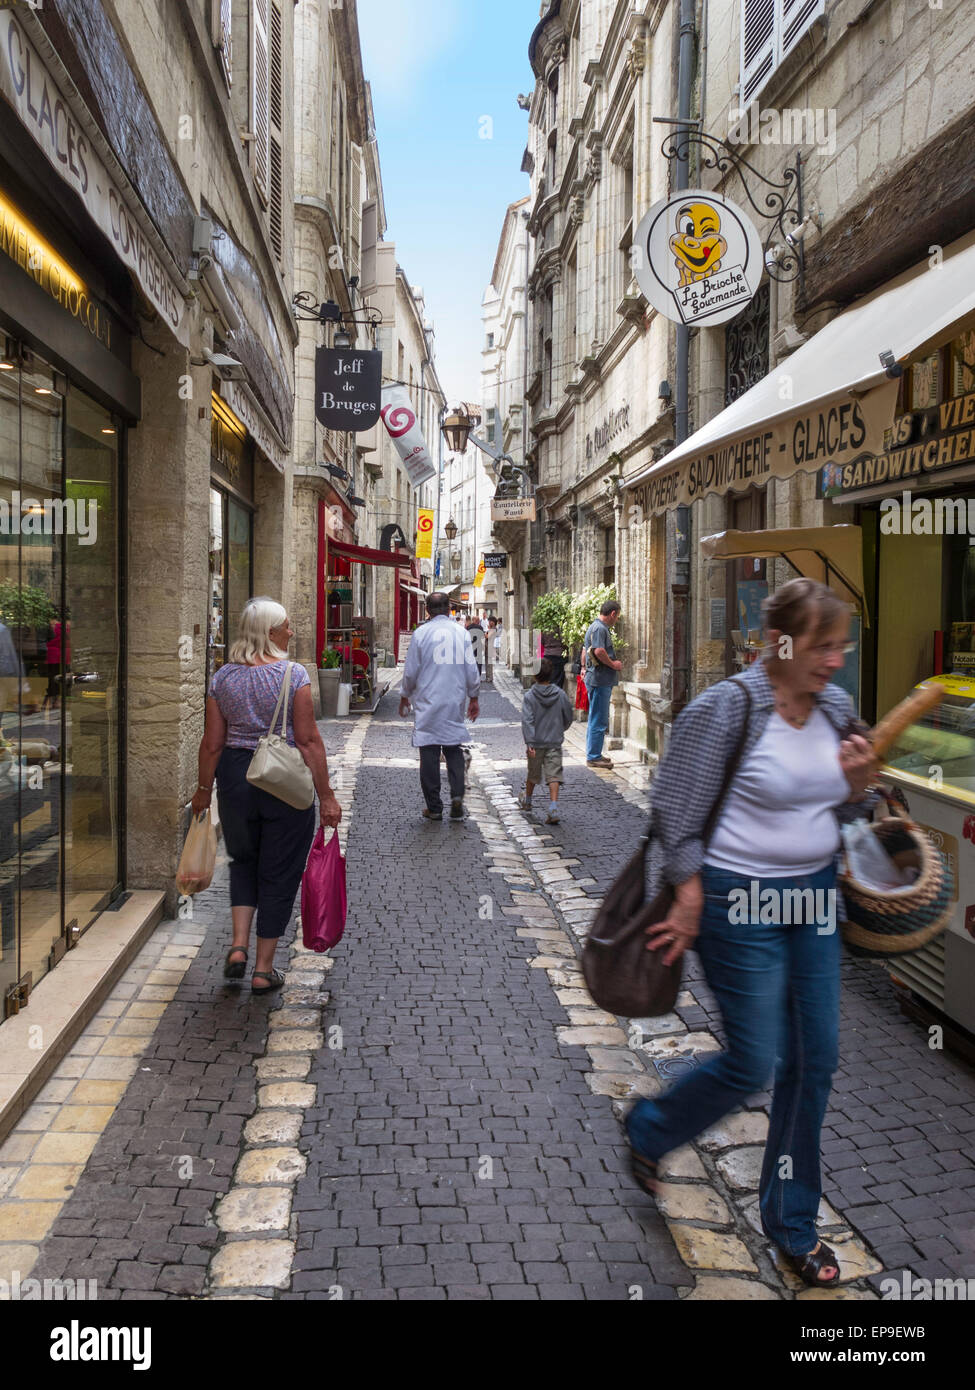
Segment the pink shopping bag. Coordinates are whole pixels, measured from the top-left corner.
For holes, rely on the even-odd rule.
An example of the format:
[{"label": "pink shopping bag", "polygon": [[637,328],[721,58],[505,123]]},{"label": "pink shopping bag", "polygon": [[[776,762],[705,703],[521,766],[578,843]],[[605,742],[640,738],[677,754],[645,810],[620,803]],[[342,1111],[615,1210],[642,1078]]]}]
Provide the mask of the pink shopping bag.
[{"label": "pink shopping bag", "polygon": [[326,845],[324,828],[320,827],[314,839],[301,883],[301,909],[303,940],[305,948],[321,954],[337,945],[344,933],[347,907],[345,860],[341,854],[337,832],[333,833]]}]

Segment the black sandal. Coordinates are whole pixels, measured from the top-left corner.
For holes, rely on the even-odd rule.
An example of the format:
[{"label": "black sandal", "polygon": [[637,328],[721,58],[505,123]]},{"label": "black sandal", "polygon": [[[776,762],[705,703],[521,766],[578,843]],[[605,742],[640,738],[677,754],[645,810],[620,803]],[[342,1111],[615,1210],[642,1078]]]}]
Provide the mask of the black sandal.
[{"label": "black sandal", "polygon": [[657,1179],[657,1163],[647,1158],[631,1148],[630,1152],[631,1172],[634,1179],[644,1192],[653,1198],[659,1196],[656,1188],[650,1185]]},{"label": "black sandal", "polygon": [[[835,1286],[840,1281],[840,1263],[834,1252],[821,1241],[818,1249],[803,1256],[794,1256],[783,1253],[790,1268],[809,1286],[827,1288]],[[837,1272],[831,1279],[823,1279],[818,1277],[820,1271],[827,1266],[833,1266]]]},{"label": "black sandal", "polygon": [[[262,994],[271,992],[283,986],[285,982],[284,976],[280,974],[277,970],[273,969],[268,972],[254,971],[252,979],[252,993],[257,994]],[[262,978],[271,982],[266,986],[259,988],[253,984],[253,979]]]},{"label": "black sandal", "polygon": [[[225,963],[224,977],[229,980],[238,980],[244,977],[248,955],[247,949],[233,946],[228,952]],[[242,953],[243,961],[231,961],[231,956]]]}]

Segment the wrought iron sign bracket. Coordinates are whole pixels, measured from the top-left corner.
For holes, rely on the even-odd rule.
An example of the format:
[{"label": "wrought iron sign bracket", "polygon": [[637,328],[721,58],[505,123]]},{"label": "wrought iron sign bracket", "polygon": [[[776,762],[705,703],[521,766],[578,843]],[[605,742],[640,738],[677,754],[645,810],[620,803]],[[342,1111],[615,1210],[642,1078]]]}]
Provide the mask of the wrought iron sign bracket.
[{"label": "wrought iron sign bracket", "polygon": [[384,323],[384,316],[379,308],[366,305],[361,313],[343,314],[339,305],[334,301],[317,302],[312,292],[302,290],[293,296],[292,304],[295,317],[300,320],[317,321],[323,325],[332,323],[338,326],[353,324],[366,326],[376,329]]},{"label": "wrought iron sign bracket", "polygon": [[700,169],[712,169],[722,174],[732,171],[738,174],[747,199],[756,216],[770,224],[763,242],[765,266],[770,277],[781,283],[799,281],[800,295],[804,294],[804,263],[802,239],[809,222],[804,209],[802,180],[803,154],[797,150],[794,161],[785,167],[783,180],[779,182],[769,179],[740,154],[735,146],[724,139],[697,128],[695,123],[680,122],[657,117],[654,122],[679,126],[665,137],[660,152],[669,161],[688,160],[692,149],[697,152]]}]

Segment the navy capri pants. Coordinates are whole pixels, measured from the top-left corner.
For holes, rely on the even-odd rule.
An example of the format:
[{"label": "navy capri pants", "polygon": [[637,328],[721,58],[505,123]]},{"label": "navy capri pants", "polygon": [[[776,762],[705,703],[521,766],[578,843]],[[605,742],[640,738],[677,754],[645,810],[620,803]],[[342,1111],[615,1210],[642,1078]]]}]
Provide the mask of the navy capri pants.
[{"label": "navy capri pants", "polygon": [[282,936],[290,920],[315,831],[315,806],[301,811],[247,782],[246,776],[254,750],[225,747],[217,769],[219,815],[230,863],[230,905],[257,908],[257,937],[274,940]]}]

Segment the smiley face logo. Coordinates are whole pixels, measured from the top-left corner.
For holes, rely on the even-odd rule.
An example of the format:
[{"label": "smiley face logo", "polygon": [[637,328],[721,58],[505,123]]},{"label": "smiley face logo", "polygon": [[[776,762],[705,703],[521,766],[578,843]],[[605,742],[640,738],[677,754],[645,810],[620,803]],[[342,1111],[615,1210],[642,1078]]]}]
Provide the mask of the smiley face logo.
[{"label": "smiley face logo", "polygon": [[676,232],[669,241],[679,273],[679,285],[683,287],[703,279],[720,269],[721,259],[728,250],[728,242],[721,234],[721,218],[715,207],[706,203],[686,203],[679,208],[676,220]]}]

